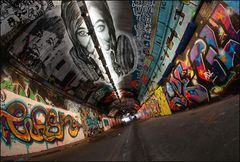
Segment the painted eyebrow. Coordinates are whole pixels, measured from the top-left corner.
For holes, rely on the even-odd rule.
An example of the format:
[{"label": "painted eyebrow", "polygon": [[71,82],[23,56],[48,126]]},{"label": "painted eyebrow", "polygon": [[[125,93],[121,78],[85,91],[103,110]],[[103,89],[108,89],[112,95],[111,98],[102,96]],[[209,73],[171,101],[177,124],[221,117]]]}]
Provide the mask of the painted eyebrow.
[{"label": "painted eyebrow", "polygon": [[83,27],[79,27],[76,31],[78,31],[82,29],[87,30],[87,29]]},{"label": "painted eyebrow", "polygon": [[97,20],[94,25],[94,26],[99,23],[104,23],[105,25],[105,21],[101,19],[99,20]]}]

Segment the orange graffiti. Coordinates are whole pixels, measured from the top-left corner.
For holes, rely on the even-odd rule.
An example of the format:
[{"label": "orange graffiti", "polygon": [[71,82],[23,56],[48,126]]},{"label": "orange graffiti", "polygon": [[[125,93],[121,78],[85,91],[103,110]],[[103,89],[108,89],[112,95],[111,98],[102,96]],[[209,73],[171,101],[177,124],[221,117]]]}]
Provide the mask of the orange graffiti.
[{"label": "orange graffiti", "polygon": [[68,132],[71,137],[76,137],[81,127],[78,121],[76,121],[73,117],[69,115],[65,116],[64,113],[60,112],[57,113],[54,109],[46,110],[43,106],[38,106],[34,107],[30,114],[28,111],[27,107],[23,102],[19,101],[15,101],[7,105],[6,110],[0,110],[1,127],[2,131],[2,137],[7,144],[11,144],[10,134],[14,135],[16,138],[25,142],[30,142],[37,141],[39,142],[44,140],[48,142],[53,142],[57,140],[64,141],[64,131],[66,126],[68,125]]}]

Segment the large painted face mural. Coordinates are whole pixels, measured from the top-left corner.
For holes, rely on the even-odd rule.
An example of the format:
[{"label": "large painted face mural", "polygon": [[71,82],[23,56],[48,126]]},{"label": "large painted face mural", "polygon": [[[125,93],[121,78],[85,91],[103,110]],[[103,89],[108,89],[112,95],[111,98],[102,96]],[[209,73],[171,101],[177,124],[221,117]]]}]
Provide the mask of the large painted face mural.
[{"label": "large painted face mural", "polygon": [[[1,41],[4,49],[14,58],[11,59],[18,62],[18,66],[29,71],[43,80],[46,84],[50,84],[86,103],[100,107],[102,106],[107,107],[113,102],[117,102],[117,95],[120,97],[135,98],[137,94],[138,82],[143,61],[145,49],[141,47],[142,42],[141,38],[144,33],[136,33],[142,30],[140,22],[148,28],[148,37],[143,38],[145,42],[150,40],[151,21],[154,2],[139,2],[131,1],[127,2],[97,1],[36,1],[27,2],[23,1],[3,1],[1,6],[5,9],[1,16],[1,26],[5,26],[1,34]],[[145,19],[139,17],[139,9],[143,11]],[[102,55],[98,52],[101,50]],[[121,11],[125,11],[124,15]],[[113,83],[116,88],[113,87]]]}]

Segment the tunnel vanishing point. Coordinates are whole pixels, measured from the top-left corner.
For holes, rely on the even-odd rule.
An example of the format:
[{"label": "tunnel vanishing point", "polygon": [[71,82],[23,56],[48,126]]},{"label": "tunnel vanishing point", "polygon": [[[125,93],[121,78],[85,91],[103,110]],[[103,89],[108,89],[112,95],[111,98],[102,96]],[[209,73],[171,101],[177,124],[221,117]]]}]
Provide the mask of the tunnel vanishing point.
[{"label": "tunnel vanishing point", "polygon": [[1,32],[0,43],[1,49],[0,58],[1,92],[0,127],[1,161],[200,161],[239,161],[239,126],[240,58],[240,17],[239,10],[240,2],[236,0],[156,0],[143,1],[139,0],[115,1],[62,0],[0,0],[1,11],[0,18]]}]

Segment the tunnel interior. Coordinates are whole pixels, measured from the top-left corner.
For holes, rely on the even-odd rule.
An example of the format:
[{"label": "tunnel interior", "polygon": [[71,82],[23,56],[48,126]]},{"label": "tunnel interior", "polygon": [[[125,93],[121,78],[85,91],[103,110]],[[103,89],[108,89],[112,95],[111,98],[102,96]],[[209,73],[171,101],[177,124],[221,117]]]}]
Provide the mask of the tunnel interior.
[{"label": "tunnel interior", "polygon": [[227,0],[215,1],[178,0],[174,1],[162,0],[138,1],[134,0],[124,1],[72,1],[64,0],[60,1],[48,0],[1,0],[1,38],[1,114],[0,132],[1,142],[1,157],[7,157],[34,153],[69,144],[108,130],[112,127],[125,122],[121,119],[143,119],[173,115],[179,112],[196,108],[200,106],[219,101],[224,97],[239,93],[240,77],[240,34],[239,1],[231,1]]}]

